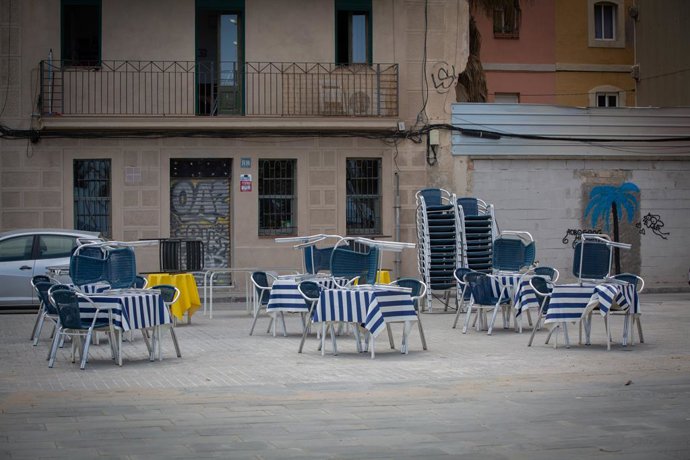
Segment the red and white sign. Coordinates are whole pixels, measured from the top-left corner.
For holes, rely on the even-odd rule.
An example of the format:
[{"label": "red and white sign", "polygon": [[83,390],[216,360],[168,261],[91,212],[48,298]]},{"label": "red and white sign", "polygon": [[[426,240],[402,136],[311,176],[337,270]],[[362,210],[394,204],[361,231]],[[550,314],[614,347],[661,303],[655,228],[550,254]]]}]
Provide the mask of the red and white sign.
[{"label": "red and white sign", "polygon": [[252,190],[252,178],[250,174],[241,174],[240,177],[240,191],[243,192],[251,192]]}]

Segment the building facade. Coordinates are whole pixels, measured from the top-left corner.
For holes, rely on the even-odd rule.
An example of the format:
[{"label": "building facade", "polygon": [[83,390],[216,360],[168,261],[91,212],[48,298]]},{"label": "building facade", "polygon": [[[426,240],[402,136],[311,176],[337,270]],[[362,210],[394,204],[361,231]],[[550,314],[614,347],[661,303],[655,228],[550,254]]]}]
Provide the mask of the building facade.
[{"label": "building facade", "polygon": [[535,0],[516,2],[514,7],[495,11],[491,17],[476,11],[475,16],[482,38],[482,60],[486,73],[489,102],[550,104],[585,107],[635,106],[635,82],[631,73],[634,62],[634,21],[628,12],[633,5],[632,0],[599,1],[595,0]]},{"label": "building facade", "polygon": [[[0,5],[2,111],[0,149],[0,228],[57,227],[97,230],[116,240],[174,237],[199,238],[206,244],[206,267],[300,267],[300,252],[274,242],[275,237],[329,233],[415,241],[414,193],[428,184],[427,148],[418,131],[428,124],[450,121],[451,88],[467,57],[468,8],[465,0],[300,0],[287,2],[274,0],[3,0]],[[417,273],[414,251],[398,260],[384,259],[384,265],[400,275]],[[155,270],[156,255],[143,254],[141,271]],[[439,151],[450,155],[450,135],[440,135]]]}]

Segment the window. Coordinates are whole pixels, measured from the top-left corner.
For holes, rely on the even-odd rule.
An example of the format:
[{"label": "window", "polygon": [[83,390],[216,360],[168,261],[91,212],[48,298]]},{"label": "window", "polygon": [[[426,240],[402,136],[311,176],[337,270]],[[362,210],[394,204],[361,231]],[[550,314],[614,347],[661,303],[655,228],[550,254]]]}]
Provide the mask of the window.
[{"label": "window", "polygon": [[295,193],[296,171],[296,160],[259,160],[259,182],[258,186],[259,202],[259,235],[262,236],[295,234],[297,229],[296,216],[296,198]]},{"label": "window", "polygon": [[618,107],[618,93],[603,93],[599,92],[601,93],[596,93],[596,107]]},{"label": "window", "polygon": [[371,0],[336,0],[336,63],[341,64],[368,64],[372,63],[371,52],[372,48],[371,33],[372,29],[371,18]]},{"label": "window", "polygon": [[616,5],[605,3],[594,4],[595,35],[595,39],[600,40],[615,40],[616,9]]},{"label": "window", "polygon": [[74,248],[78,245],[75,237],[59,235],[39,235],[39,245],[40,251],[37,258],[40,259],[49,259],[66,257],[70,257]]},{"label": "window", "polygon": [[111,237],[111,160],[74,160],[73,166],[74,170],[74,229],[99,232],[106,237]]},{"label": "window", "polygon": [[381,159],[348,159],[346,167],[346,226],[348,235],[368,235],[381,233]]},{"label": "window", "polygon": [[0,262],[4,262],[26,260],[31,260],[34,237],[32,234],[27,236],[21,236],[5,240],[0,243]]},{"label": "window", "polygon": [[519,1],[515,1],[514,5],[509,7],[494,9],[493,18],[493,30],[495,38],[519,38],[519,31],[521,19],[521,11],[519,5]]},{"label": "window", "polygon": [[66,65],[79,66],[97,66],[101,56],[101,0],[62,0],[62,17],[61,21],[62,49],[61,56]]},{"label": "window", "polygon": [[621,13],[625,10],[624,0],[609,0],[605,1],[595,0],[588,0],[588,26],[589,30],[588,43],[589,47],[600,47],[625,48],[625,15]]}]

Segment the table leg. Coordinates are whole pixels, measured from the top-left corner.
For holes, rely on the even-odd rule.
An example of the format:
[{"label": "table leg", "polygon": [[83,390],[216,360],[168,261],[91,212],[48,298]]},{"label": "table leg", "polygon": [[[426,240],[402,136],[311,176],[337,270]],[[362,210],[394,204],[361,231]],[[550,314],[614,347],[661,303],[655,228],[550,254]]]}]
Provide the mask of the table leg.
[{"label": "table leg", "polygon": [[161,337],[161,329],[162,329],[160,325],[156,326],[156,327],[158,338],[158,357],[159,361],[162,361],[162,356]]},{"label": "table leg", "polygon": [[121,330],[116,330],[117,338],[117,345],[118,365],[122,367],[122,335],[123,331]]}]

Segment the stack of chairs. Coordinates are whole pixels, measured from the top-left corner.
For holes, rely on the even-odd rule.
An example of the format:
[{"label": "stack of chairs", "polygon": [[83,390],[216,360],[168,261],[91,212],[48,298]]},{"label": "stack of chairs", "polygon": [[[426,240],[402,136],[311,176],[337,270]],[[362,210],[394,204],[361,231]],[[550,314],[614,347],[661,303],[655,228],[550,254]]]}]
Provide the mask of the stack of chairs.
[{"label": "stack of chairs", "polygon": [[493,267],[492,262],[493,251],[492,244],[496,230],[493,205],[487,203],[480,199],[472,197],[457,198],[457,205],[463,228],[462,234],[465,240],[466,254],[466,266],[474,271],[486,273],[491,273]]},{"label": "stack of chairs", "polygon": [[433,291],[445,291],[446,309],[450,291],[458,288],[453,274],[457,267],[466,266],[466,261],[463,243],[462,226],[455,195],[443,189],[429,188],[421,190],[416,193],[416,201],[417,205],[416,220],[418,243],[418,269],[423,281],[428,287],[426,295],[428,310],[432,310]]}]

